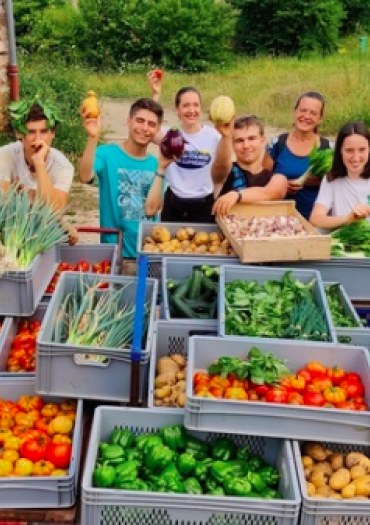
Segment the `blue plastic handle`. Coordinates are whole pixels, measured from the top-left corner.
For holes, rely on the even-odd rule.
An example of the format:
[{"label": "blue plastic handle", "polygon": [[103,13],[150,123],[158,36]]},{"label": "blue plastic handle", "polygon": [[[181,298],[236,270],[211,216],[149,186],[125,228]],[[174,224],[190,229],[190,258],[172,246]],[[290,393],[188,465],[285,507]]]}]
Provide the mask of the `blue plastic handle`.
[{"label": "blue plastic handle", "polygon": [[136,308],[134,322],[133,342],[131,352],[131,361],[140,361],[142,349],[143,322],[144,318],[144,310],[146,290],[146,282],[148,267],[148,259],[146,255],[140,255],[138,263],[138,276],[136,294]]}]

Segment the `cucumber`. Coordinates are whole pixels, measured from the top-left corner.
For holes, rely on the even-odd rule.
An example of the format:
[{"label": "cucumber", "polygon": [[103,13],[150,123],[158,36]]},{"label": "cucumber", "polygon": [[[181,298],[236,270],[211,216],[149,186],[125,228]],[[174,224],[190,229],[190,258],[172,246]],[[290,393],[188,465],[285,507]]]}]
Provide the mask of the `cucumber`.
[{"label": "cucumber", "polygon": [[202,271],[196,269],[192,271],[191,282],[188,293],[188,298],[191,299],[200,299],[201,297],[201,292],[203,276]]},{"label": "cucumber", "polygon": [[186,296],[187,296],[190,287],[192,283],[192,275],[182,281],[176,289],[172,296],[180,299]]},{"label": "cucumber", "polygon": [[178,315],[175,316],[178,318],[184,318],[193,319],[197,318],[197,316],[193,309],[188,306],[184,300],[176,296],[172,296],[171,302],[176,311],[177,311]]},{"label": "cucumber", "polygon": [[210,304],[206,301],[195,299],[186,299],[185,301],[187,305],[191,308],[195,310],[202,309],[204,310],[209,309]]},{"label": "cucumber", "polygon": [[204,291],[208,291],[207,290],[215,292],[218,296],[218,292],[219,286],[218,288],[218,283],[213,281],[210,278],[206,277],[203,273],[202,278],[202,285],[204,289]]}]

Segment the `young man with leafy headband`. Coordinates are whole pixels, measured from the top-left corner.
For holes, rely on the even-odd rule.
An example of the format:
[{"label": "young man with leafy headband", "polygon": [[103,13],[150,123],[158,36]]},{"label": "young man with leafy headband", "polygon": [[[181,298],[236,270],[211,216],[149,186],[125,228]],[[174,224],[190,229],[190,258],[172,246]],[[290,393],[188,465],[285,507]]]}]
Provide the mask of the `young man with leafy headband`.
[{"label": "young man with leafy headband", "polygon": [[9,104],[9,111],[11,118],[11,123],[19,140],[0,148],[0,188],[7,190],[12,183],[17,183],[28,190],[37,194],[58,210],[64,209],[67,205],[68,195],[74,175],[74,167],[61,152],[51,147],[55,134],[56,125],[60,120],[57,109],[52,104],[38,100],[30,102],[23,100]]}]

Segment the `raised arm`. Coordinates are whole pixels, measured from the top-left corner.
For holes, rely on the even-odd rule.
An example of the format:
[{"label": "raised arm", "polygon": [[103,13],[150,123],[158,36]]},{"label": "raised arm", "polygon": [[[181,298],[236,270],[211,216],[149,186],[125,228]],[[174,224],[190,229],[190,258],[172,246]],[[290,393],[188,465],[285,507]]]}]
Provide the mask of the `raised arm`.
[{"label": "raised arm", "polygon": [[218,126],[216,128],[222,136],[217,146],[215,159],[211,168],[211,174],[214,184],[222,184],[227,178],[232,168],[233,150],[233,140],[232,138],[234,119],[229,124]]},{"label": "raised arm", "polygon": [[87,142],[79,164],[79,178],[81,182],[86,183],[91,181],[94,176],[93,169],[96,149],[98,144],[100,131],[100,117],[95,119],[83,117],[83,125],[87,134]]}]

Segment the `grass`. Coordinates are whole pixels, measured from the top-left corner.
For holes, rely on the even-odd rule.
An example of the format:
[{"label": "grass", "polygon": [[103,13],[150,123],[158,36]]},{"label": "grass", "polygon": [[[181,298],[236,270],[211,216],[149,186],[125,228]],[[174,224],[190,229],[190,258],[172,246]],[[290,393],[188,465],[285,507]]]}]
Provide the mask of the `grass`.
[{"label": "grass", "polygon": [[[234,99],[238,114],[251,113],[259,115],[267,124],[278,127],[287,128],[291,127],[293,106],[299,94],[307,90],[316,90],[322,92],[327,101],[325,119],[321,129],[322,133],[331,135],[336,133],[341,125],[350,120],[362,120],[370,126],[370,51],[361,52],[358,36],[346,40],[336,54],[326,57],[314,55],[303,59],[293,58],[278,58],[264,57],[253,59],[238,56],[231,67],[206,73],[192,74],[179,73],[166,71],[163,84],[162,105],[173,107],[174,93],[182,86],[193,85],[201,90],[203,101],[203,107],[206,112],[212,99],[219,94],[227,94]],[[100,97],[135,99],[142,96],[151,96],[146,77],[146,71],[138,66],[127,66],[119,72],[107,74],[96,73],[76,67],[75,74],[76,81],[96,91]],[[27,62],[24,67],[27,73],[46,66],[38,57]],[[56,78],[58,74],[58,65],[54,68]]]}]

